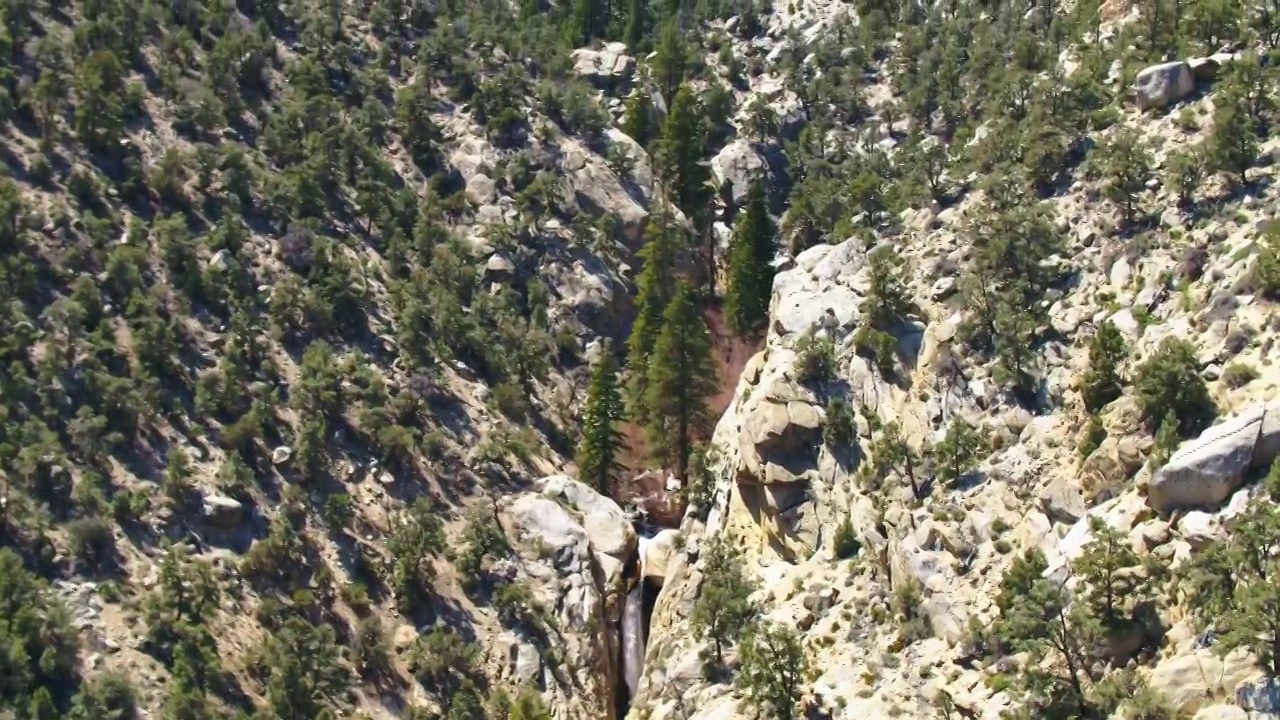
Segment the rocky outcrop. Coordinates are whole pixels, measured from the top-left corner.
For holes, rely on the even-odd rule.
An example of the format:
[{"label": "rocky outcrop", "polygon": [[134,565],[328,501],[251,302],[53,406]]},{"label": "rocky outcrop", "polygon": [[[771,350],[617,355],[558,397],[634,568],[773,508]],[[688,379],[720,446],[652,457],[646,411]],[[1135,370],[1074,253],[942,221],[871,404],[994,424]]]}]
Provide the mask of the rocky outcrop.
[{"label": "rocky outcrop", "polygon": [[[622,564],[635,553],[635,534],[619,506],[576,480],[557,474],[541,481],[542,493],[527,493],[505,499],[499,506],[499,522],[519,556],[519,577],[530,585],[538,602],[555,616],[556,631],[546,641],[558,646],[533,654],[520,650],[520,644],[531,640],[520,636],[513,641],[508,670],[515,676],[529,677],[543,685],[553,703],[570,717],[614,718],[614,695],[619,677],[617,624],[621,612]],[[544,666],[539,657],[548,657],[550,652],[565,660],[563,667]],[[568,682],[559,681],[564,672],[569,674]]]},{"label": "rocky outcrop", "polygon": [[636,534],[628,518],[614,501],[601,495],[587,485],[565,475],[555,475],[542,479],[541,484],[543,494],[565,506],[578,516],[579,522],[589,541],[605,574],[606,588],[611,590],[616,587],[620,587],[625,563],[635,556],[637,544]]},{"label": "rocky outcrop", "polygon": [[636,63],[635,58],[627,54],[627,47],[623,42],[606,43],[601,49],[580,48],[572,52],[574,72],[589,82],[598,89],[611,94],[625,92],[634,72]]},{"label": "rocky outcrop", "polygon": [[1184,98],[1195,89],[1195,77],[1186,61],[1174,61],[1148,67],[1139,72],[1134,81],[1133,90],[1136,104],[1141,109],[1163,108]]},{"label": "rocky outcrop", "polygon": [[213,526],[225,529],[231,529],[240,525],[244,518],[244,508],[241,502],[233,498],[217,493],[209,493],[204,496],[202,504],[202,516],[206,522]]},{"label": "rocky outcrop", "polygon": [[1249,656],[1244,652],[1236,651],[1222,657],[1208,651],[1199,651],[1192,654],[1181,655],[1159,663],[1151,673],[1148,683],[1149,687],[1163,698],[1179,716],[1194,714],[1204,708],[1214,706],[1216,698],[1234,697],[1236,690],[1260,675]]},{"label": "rocky outcrop", "polygon": [[674,555],[677,551],[677,543],[681,535],[679,530],[668,528],[660,531],[650,538],[641,538],[639,544],[639,556],[642,578],[661,586],[671,570]]},{"label": "rocky outcrop", "polygon": [[710,165],[714,183],[719,190],[723,202],[731,208],[742,208],[754,184],[763,179],[772,211],[779,213],[788,177],[785,158],[775,149],[758,146],[745,138],[737,138],[725,146],[711,160]]},{"label": "rocky outcrop", "polygon": [[1148,496],[1151,506],[1160,512],[1220,505],[1243,483],[1248,472],[1266,468],[1280,453],[1280,404],[1265,406],[1259,404],[1224,422],[1209,428],[1196,439],[1185,442],[1153,478],[1148,489]]}]

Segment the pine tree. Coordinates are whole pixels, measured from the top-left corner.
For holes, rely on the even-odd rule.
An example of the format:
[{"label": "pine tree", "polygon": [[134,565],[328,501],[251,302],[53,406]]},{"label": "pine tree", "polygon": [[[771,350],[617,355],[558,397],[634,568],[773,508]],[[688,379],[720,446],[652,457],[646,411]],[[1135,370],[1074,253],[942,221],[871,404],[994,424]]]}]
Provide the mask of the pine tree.
[{"label": "pine tree", "polygon": [[1237,185],[1244,185],[1247,172],[1257,157],[1258,151],[1257,120],[1250,113],[1248,96],[1244,89],[1233,85],[1223,88],[1216,99],[1212,130],[1207,141],[1210,159],[1215,169],[1228,174]]},{"label": "pine tree", "polygon": [[754,588],[743,573],[741,563],[734,546],[717,535],[708,546],[703,572],[703,580],[691,618],[692,628],[697,638],[712,643],[703,652],[704,667],[710,668],[721,663],[725,647],[738,639],[757,610],[748,599]]},{"label": "pine tree", "polygon": [[604,36],[607,20],[607,4],[601,0],[575,0],[574,11],[574,39],[578,44],[589,45],[593,39]]},{"label": "pine tree", "polygon": [[743,691],[746,698],[760,715],[778,720],[791,720],[798,715],[798,705],[810,672],[810,661],[798,635],[791,627],[779,623],[767,622],[750,628],[744,640],[741,655],[741,666],[735,682]]},{"label": "pine tree", "polygon": [[1117,327],[1110,320],[1106,320],[1098,328],[1091,342],[1089,350],[1089,368],[1084,377],[1082,387],[1082,398],[1086,409],[1091,412],[1096,412],[1120,396],[1123,390],[1122,378],[1119,373],[1119,367],[1128,352],[1123,337]]},{"label": "pine tree", "polygon": [[644,37],[647,23],[647,0],[630,0],[627,18],[627,23],[624,35],[624,41],[627,45],[629,50],[634,53],[639,50]]},{"label": "pine tree", "polygon": [[737,222],[729,253],[728,282],[726,292],[726,311],[730,324],[739,335],[752,335],[758,333],[766,324],[775,270],[772,263],[776,249],[775,240],[776,228],[766,206],[763,181],[758,179],[751,189],[745,210]]},{"label": "pine tree", "polygon": [[674,18],[664,24],[653,61],[654,76],[659,85],[664,98],[670,103],[674,95],[685,79],[688,63],[688,52],[683,35],[678,23]]},{"label": "pine tree", "polygon": [[956,417],[950,425],[942,441],[936,448],[938,463],[937,476],[944,482],[955,482],[971,472],[985,447],[985,442],[975,427],[962,417]]},{"label": "pine tree", "polygon": [[635,301],[636,314],[628,341],[627,365],[630,371],[630,394],[631,416],[635,421],[643,423],[646,417],[646,376],[649,359],[662,326],[662,316],[671,298],[675,280],[674,269],[680,243],[680,228],[660,206],[645,230],[646,242],[639,254],[642,261],[642,270],[636,281],[637,290]]},{"label": "pine tree", "polygon": [[1124,224],[1132,224],[1138,212],[1138,195],[1143,192],[1154,174],[1154,163],[1149,148],[1136,131],[1126,129],[1120,131],[1101,147],[1098,159],[1099,169],[1104,178],[1103,195],[1121,208]]},{"label": "pine tree", "polygon": [[651,136],[652,97],[647,89],[642,83],[633,90],[628,100],[622,123],[622,131],[642,146],[648,146]]},{"label": "pine tree", "polygon": [[708,419],[706,399],[716,391],[716,372],[712,364],[709,332],[690,288],[682,281],[663,315],[661,331],[656,341],[647,368],[647,388],[648,428],[652,445],[665,460],[674,462],[677,477],[684,479],[695,433],[704,429]]},{"label": "pine tree", "polygon": [[690,218],[701,219],[711,194],[709,168],[703,163],[707,131],[701,107],[693,90],[687,85],[681,87],[672,104],[658,152],[661,175],[669,190],[671,198]]},{"label": "pine tree", "polygon": [[593,371],[589,387],[577,460],[580,479],[594,486],[602,493],[608,493],[610,481],[619,466],[617,456],[624,440],[616,425],[623,419],[623,403],[617,384],[617,367],[612,348],[606,345]]}]

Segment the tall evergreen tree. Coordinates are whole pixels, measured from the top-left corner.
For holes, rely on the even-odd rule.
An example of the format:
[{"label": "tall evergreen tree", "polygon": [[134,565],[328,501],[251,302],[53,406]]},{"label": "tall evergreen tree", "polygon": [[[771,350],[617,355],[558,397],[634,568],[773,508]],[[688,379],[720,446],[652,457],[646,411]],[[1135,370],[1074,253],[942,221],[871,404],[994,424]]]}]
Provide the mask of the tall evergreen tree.
[{"label": "tall evergreen tree", "polygon": [[766,323],[775,270],[772,263],[776,249],[775,238],[776,228],[766,206],[763,180],[757,180],[751,189],[745,210],[736,224],[729,253],[728,278],[726,294],[726,310],[731,327],[740,335],[751,335],[759,332]]},{"label": "tall evergreen tree", "polygon": [[663,25],[652,63],[653,78],[658,84],[664,98],[670,106],[673,102],[673,97],[681,87],[685,80],[688,68],[688,50],[685,39],[676,19],[672,18]]},{"label": "tall evergreen tree", "polygon": [[639,254],[642,261],[642,268],[636,282],[637,288],[635,302],[636,313],[628,341],[628,367],[630,372],[631,417],[642,424],[645,420],[647,399],[646,395],[648,362],[661,328],[663,313],[671,299],[674,285],[674,269],[680,245],[680,228],[661,206],[651,219],[645,231],[646,241]]},{"label": "tall evergreen tree", "polygon": [[726,646],[738,640],[746,627],[755,615],[756,609],[748,598],[755,588],[743,571],[736,547],[720,536],[715,536],[709,545],[703,570],[703,582],[690,620],[695,636],[702,640],[709,640],[711,644],[702,651],[704,666],[713,668],[723,662],[723,652]]},{"label": "tall evergreen tree", "polygon": [[585,45],[590,44],[593,39],[604,36],[608,18],[608,3],[604,0],[575,0],[573,21],[574,39],[578,44]]},{"label": "tall evergreen tree", "polygon": [[607,493],[612,478],[619,467],[618,454],[624,441],[617,425],[624,417],[623,403],[617,383],[617,367],[612,348],[606,345],[592,372],[584,414],[582,437],[580,441],[577,460],[580,479],[594,486],[602,493]]},{"label": "tall evergreen tree", "polygon": [[642,146],[648,146],[651,136],[652,98],[647,88],[642,84],[638,84],[629,97],[623,118],[622,131]]},{"label": "tall evergreen tree", "polygon": [[675,96],[658,151],[661,175],[675,203],[690,217],[696,220],[704,218],[704,212],[711,195],[709,168],[703,163],[707,134],[705,119],[696,95],[688,85],[683,85]]},{"label": "tall evergreen tree", "polygon": [[1244,89],[1233,83],[1220,92],[1215,101],[1215,109],[1211,134],[1207,140],[1210,159],[1215,169],[1228,175],[1236,185],[1245,185],[1247,172],[1257,157],[1258,151],[1257,120],[1250,114],[1248,97]]},{"label": "tall evergreen tree", "polygon": [[627,23],[624,33],[624,41],[633,53],[639,50],[644,37],[647,20],[647,0],[630,0],[627,15]]},{"label": "tall evergreen tree", "polygon": [[685,478],[695,433],[704,429],[708,419],[706,400],[717,390],[716,373],[712,364],[710,336],[691,288],[681,281],[663,315],[662,326],[647,367],[647,389],[648,428],[652,446],[666,460],[674,463],[678,478]]}]

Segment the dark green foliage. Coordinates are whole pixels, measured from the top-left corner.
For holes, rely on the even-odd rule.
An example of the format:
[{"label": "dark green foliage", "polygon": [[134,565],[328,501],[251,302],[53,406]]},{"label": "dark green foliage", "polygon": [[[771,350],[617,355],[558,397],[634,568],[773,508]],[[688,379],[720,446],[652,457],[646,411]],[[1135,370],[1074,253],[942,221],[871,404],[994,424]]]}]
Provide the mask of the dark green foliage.
[{"label": "dark green foliage", "polygon": [[663,314],[670,302],[675,284],[674,268],[679,251],[683,244],[682,231],[668,215],[660,211],[649,223],[645,231],[646,242],[640,252],[643,267],[636,281],[635,316],[628,341],[627,365],[630,372],[630,415],[636,422],[644,422],[647,417],[647,367],[663,323]]},{"label": "dark green foliage", "polygon": [[94,677],[83,684],[79,693],[75,696],[69,717],[75,720],[133,720],[139,717],[137,698],[133,687],[123,675],[108,673]]},{"label": "dark green foliage", "polygon": [[1136,131],[1126,129],[1113,134],[1105,143],[1095,150],[1096,171],[1103,179],[1103,196],[1121,208],[1123,221],[1127,224],[1135,221],[1139,208],[1139,194],[1145,191],[1148,181],[1152,179],[1154,172],[1153,160],[1149,149]]},{"label": "dark green foliage", "polygon": [[1188,435],[1203,429],[1214,417],[1216,410],[1205,383],[1200,374],[1200,364],[1195,346],[1185,339],[1165,338],[1157,349],[1136,371],[1134,382],[1140,407],[1149,428],[1155,430],[1169,413],[1177,417],[1180,434]]},{"label": "dark green foliage", "polygon": [[652,98],[648,90],[643,84],[633,90],[628,100],[624,114],[621,127],[622,131],[642,146],[647,146],[652,138],[653,108]]},{"label": "dark green foliage", "polygon": [[1127,535],[1097,518],[1091,518],[1090,527],[1093,538],[1085,547],[1085,552],[1073,563],[1072,570],[1083,580],[1083,589],[1078,591],[1080,597],[1087,605],[1090,613],[1108,633],[1115,634],[1133,629],[1139,622],[1137,612],[1154,597],[1154,576],[1143,567],[1143,561],[1133,549]]},{"label": "dark green foliage", "polygon": [[1101,444],[1106,439],[1107,434],[1101,418],[1096,414],[1090,416],[1078,444],[1078,454],[1083,459],[1091,455]]},{"label": "dark green foliage", "polygon": [[839,559],[846,559],[856,556],[861,549],[861,544],[857,538],[857,534],[851,519],[847,516],[837,527],[833,543],[835,557]]},{"label": "dark green foliage", "polygon": [[387,542],[387,547],[393,559],[389,582],[395,593],[397,605],[405,612],[417,612],[424,607],[431,594],[431,583],[435,575],[433,556],[444,550],[444,539],[440,522],[428,500],[422,499],[417,501],[403,513]]},{"label": "dark green foliage", "polygon": [[1247,88],[1236,82],[1228,82],[1216,96],[1212,131],[1207,141],[1208,159],[1215,170],[1227,174],[1235,184],[1244,184],[1247,180],[1246,173],[1258,156],[1258,119],[1251,113]]},{"label": "dark green foliage", "polygon": [[483,580],[487,571],[486,560],[499,560],[508,556],[511,551],[505,535],[492,514],[478,512],[470,517],[466,530],[462,538],[462,548],[455,563],[465,587],[473,587]]},{"label": "dark green foliage", "polygon": [[755,588],[745,575],[737,551],[728,540],[716,538],[706,547],[703,568],[703,579],[690,621],[695,634],[700,640],[711,642],[703,651],[704,667],[713,668],[723,662],[724,649],[739,639],[750,621],[755,617],[757,610],[748,598]]},{"label": "dark green foliage", "polygon": [[986,454],[986,441],[975,427],[962,417],[957,416],[952,420],[943,439],[935,449],[937,467],[936,474],[938,479],[946,483],[951,483],[961,480],[974,470],[977,462]]},{"label": "dark green foliage", "polygon": [[30,708],[41,707],[45,717],[57,716],[59,707],[64,707],[79,683],[79,650],[77,636],[66,609],[52,596],[41,580],[25,569],[19,556],[7,547],[0,550],[0,647],[6,648],[0,660],[0,708],[24,717]]},{"label": "dark green foliage", "polygon": [[1084,376],[1081,388],[1082,397],[1086,410],[1092,413],[1098,412],[1122,394],[1124,381],[1120,374],[1120,368],[1127,356],[1127,346],[1118,328],[1109,320],[1105,320],[1097,329],[1091,341],[1089,349],[1089,367]]},{"label": "dark green foliage", "polygon": [[923,598],[919,582],[910,576],[895,588],[891,604],[898,623],[898,647],[904,647],[920,640],[926,639],[932,635],[932,629],[921,608]]},{"label": "dark green foliage", "polygon": [[970,341],[976,348],[993,353],[998,361],[998,377],[1024,396],[1032,392],[1036,365],[1034,351],[1037,329],[1048,324],[1046,293],[1062,272],[1055,258],[1064,256],[1061,232],[1051,223],[1043,207],[1014,204],[1004,206],[1005,201],[997,199],[989,212],[980,213],[971,231],[975,251],[971,277],[966,283],[966,300],[972,314],[965,325]]},{"label": "dark green foliage", "polygon": [[857,450],[857,437],[854,411],[846,399],[842,397],[836,397],[828,401],[825,410],[825,422],[823,428],[824,441],[830,450],[838,457],[844,457]]},{"label": "dark green foliage", "polygon": [[759,178],[752,186],[745,208],[736,223],[729,251],[725,303],[725,311],[731,326],[738,334],[748,336],[758,334],[766,325],[775,271],[772,263],[776,250],[776,229],[766,206],[764,180]]},{"label": "dark green foliage", "polygon": [[869,253],[868,290],[860,309],[864,321],[860,326],[854,340],[859,351],[872,357],[883,375],[892,376],[895,371],[897,340],[893,333],[911,309],[911,302],[907,293],[901,267],[892,248],[881,246]]},{"label": "dark green foliage", "polygon": [[686,84],[681,86],[670,105],[670,111],[656,150],[658,172],[671,198],[680,209],[700,226],[705,219],[707,204],[711,198],[710,171],[704,162],[707,142],[707,131],[703,110],[692,87]]},{"label": "dark green foliage", "polygon": [[251,668],[261,684],[271,716],[283,720],[311,720],[332,714],[331,708],[342,705],[352,682],[352,676],[343,664],[341,648],[337,643],[333,627],[329,625],[315,626],[296,615],[285,620],[279,628],[266,636],[264,644],[257,653]]},{"label": "dark green foliage", "polygon": [[1272,677],[1280,676],[1280,621],[1273,610],[1280,601],[1280,564],[1266,549],[1274,546],[1280,538],[1280,511],[1270,501],[1255,502],[1234,527],[1227,541],[1213,546],[1198,554],[1182,573],[1183,581],[1189,585],[1190,606],[1201,626],[1215,631],[1218,646],[1224,651],[1241,647],[1253,652],[1259,664]]},{"label": "dark green foliage", "polygon": [[810,661],[798,635],[792,628],[777,623],[757,623],[749,629],[743,641],[740,653],[740,667],[734,682],[743,692],[749,704],[761,715],[776,720],[790,720],[801,715],[798,705],[809,679]]},{"label": "dark green foliage", "polygon": [[1272,300],[1280,300],[1280,232],[1271,229],[1260,241],[1257,264],[1255,271],[1260,291],[1263,295]]},{"label": "dark green foliage", "polygon": [[799,356],[799,362],[797,366],[798,379],[804,384],[819,385],[835,380],[837,371],[834,344],[828,336],[806,335],[797,342],[796,351]]},{"label": "dark green foliage", "polygon": [[479,658],[479,648],[463,639],[454,631],[446,627],[437,626],[417,639],[410,654],[409,665],[416,679],[427,689],[441,697],[448,697],[477,674],[476,662]]},{"label": "dark green foliage", "polygon": [[647,429],[651,445],[660,458],[673,466],[679,478],[685,478],[695,437],[706,430],[709,419],[707,401],[717,390],[716,372],[712,362],[710,337],[700,309],[694,299],[692,290],[681,281],[663,314],[662,326],[646,368],[646,386]]},{"label": "dark green foliage", "polygon": [[617,380],[617,367],[612,348],[606,343],[601,349],[601,354],[593,369],[583,413],[582,432],[577,453],[580,479],[607,495],[610,489],[612,479],[620,468],[620,454],[623,449],[624,441],[619,426],[624,418],[624,406]]},{"label": "dark green foliage", "polygon": [[1086,655],[1083,644],[1088,642],[1096,625],[1082,604],[1071,605],[1065,590],[1055,580],[1044,577],[1047,564],[1041,551],[1032,550],[1016,560],[1004,576],[996,602],[1002,612],[994,630],[1002,645],[1015,652],[1029,652],[1036,661],[1053,652],[1060,675],[1038,669],[1038,662],[1029,663],[1021,680],[1025,704],[1034,712],[1055,714],[1074,710],[1085,718],[1089,713],[1085,692]]}]

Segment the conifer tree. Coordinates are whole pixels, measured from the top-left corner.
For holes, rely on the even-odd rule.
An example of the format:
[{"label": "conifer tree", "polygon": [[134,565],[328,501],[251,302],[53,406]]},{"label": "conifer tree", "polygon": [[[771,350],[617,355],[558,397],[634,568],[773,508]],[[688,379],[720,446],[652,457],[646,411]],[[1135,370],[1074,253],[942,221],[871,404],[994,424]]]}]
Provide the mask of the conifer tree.
[{"label": "conifer tree", "polygon": [[709,640],[711,644],[702,653],[704,667],[714,667],[722,662],[724,648],[738,639],[757,610],[748,599],[754,588],[743,572],[736,548],[718,535],[709,544],[703,569],[703,581],[691,618],[692,629],[699,640]]},{"label": "conifer tree", "polygon": [[685,79],[688,62],[688,50],[678,23],[673,17],[663,25],[653,61],[654,79],[658,82],[664,98],[670,103]]},{"label": "conifer tree", "polygon": [[647,370],[649,358],[661,328],[663,313],[671,299],[674,282],[674,268],[680,242],[680,229],[669,215],[660,207],[645,229],[646,243],[639,252],[642,262],[641,272],[636,281],[635,316],[628,342],[627,364],[631,373],[629,389],[632,419],[642,423],[645,419]]},{"label": "conifer tree", "polygon": [[775,226],[766,206],[763,181],[758,179],[751,189],[745,210],[737,222],[729,253],[728,280],[726,292],[726,312],[732,328],[740,335],[751,335],[759,332],[766,323],[775,270],[772,264],[775,252]]},{"label": "conifer tree", "polygon": [[623,39],[631,52],[638,52],[644,37],[647,20],[646,8],[647,4],[646,0],[630,0],[626,26]]},{"label": "conifer tree", "polygon": [[766,622],[750,627],[743,642],[741,667],[735,681],[742,690],[747,701],[760,715],[778,720],[791,720],[801,714],[798,707],[811,670],[810,661],[800,638],[792,627],[780,623]]},{"label": "conifer tree", "polygon": [[1089,350],[1089,368],[1084,377],[1082,388],[1082,398],[1087,411],[1096,412],[1120,396],[1123,390],[1122,380],[1119,373],[1119,368],[1127,353],[1126,345],[1120,331],[1110,320],[1106,320],[1098,328],[1091,342]]},{"label": "conifer tree", "polygon": [[1244,89],[1233,84],[1223,89],[1216,99],[1212,130],[1207,142],[1211,161],[1215,169],[1226,174],[1238,185],[1245,184],[1247,171],[1257,157],[1258,151],[1257,120],[1250,114],[1248,97]]},{"label": "conifer tree", "polygon": [[1149,148],[1136,131],[1126,129],[1119,132],[1099,149],[1098,168],[1104,179],[1103,193],[1106,198],[1120,207],[1124,223],[1131,224],[1137,216],[1139,207],[1138,198],[1154,175],[1154,163]]},{"label": "conifer tree", "polygon": [[579,478],[594,486],[602,493],[607,493],[611,479],[619,466],[617,456],[623,442],[622,436],[617,427],[624,414],[622,398],[617,385],[617,367],[612,348],[606,345],[592,373],[584,414],[583,429],[578,451]]},{"label": "conifer tree", "polygon": [[575,0],[574,9],[574,39],[580,44],[585,45],[590,44],[592,40],[605,34],[608,8],[605,0]]},{"label": "conifer tree", "polygon": [[712,364],[710,336],[691,288],[681,282],[663,315],[662,326],[647,367],[646,405],[648,410],[648,428],[652,445],[665,460],[673,462],[679,479],[685,477],[695,433],[704,429],[708,418],[706,399],[716,391],[716,374]]},{"label": "conifer tree", "polygon": [[707,133],[704,116],[695,93],[688,85],[681,87],[672,104],[658,152],[661,174],[670,192],[670,197],[691,218],[700,218],[710,197],[710,170],[703,162]]},{"label": "conifer tree", "polygon": [[651,126],[652,98],[647,88],[642,83],[633,90],[628,100],[622,123],[622,131],[642,146],[648,146],[651,136]]}]

